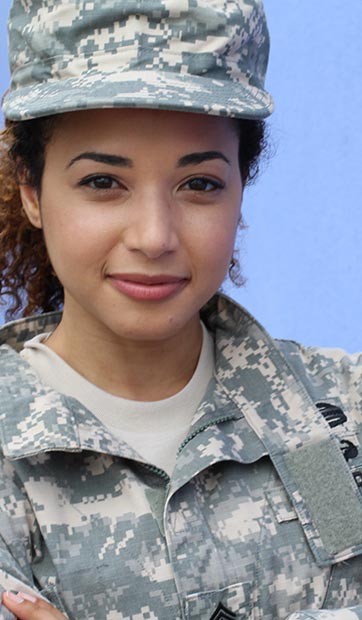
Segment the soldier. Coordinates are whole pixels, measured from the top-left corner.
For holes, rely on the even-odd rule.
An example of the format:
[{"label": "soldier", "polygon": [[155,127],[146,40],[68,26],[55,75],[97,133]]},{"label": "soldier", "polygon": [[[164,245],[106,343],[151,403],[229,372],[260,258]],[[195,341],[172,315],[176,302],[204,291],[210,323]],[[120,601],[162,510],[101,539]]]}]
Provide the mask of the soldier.
[{"label": "soldier", "polygon": [[274,106],[263,86],[270,43],[261,0],[61,0],[14,0],[8,24],[12,82],[2,104],[7,120],[1,143],[0,171],[1,253],[2,294],[10,301],[9,314],[23,316],[1,328],[0,367],[0,584],[3,592],[0,619],[34,620],[251,620],[362,619],[362,510],[361,391],[362,357],[273,340],[250,314],[218,291],[229,269],[235,278],[234,244],[244,187],[255,174],[265,144],[264,121]]}]

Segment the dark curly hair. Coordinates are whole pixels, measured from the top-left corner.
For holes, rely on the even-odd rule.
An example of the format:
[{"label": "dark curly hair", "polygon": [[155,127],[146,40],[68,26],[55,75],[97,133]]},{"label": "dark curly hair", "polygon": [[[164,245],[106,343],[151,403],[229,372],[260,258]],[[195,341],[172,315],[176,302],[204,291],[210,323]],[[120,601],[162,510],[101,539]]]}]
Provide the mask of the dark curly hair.
[{"label": "dark curly hair", "polygon": [[[7,306],[6,317],[28,316],[37,312],[47,312],[61,308],[63,301],[63,288],[52,268],[45,244],[42,230],[35,228],[29,221],[22,207],[19,190],[19,179],[35,188],[40,196],[45,159],[45,149],[51,139],[56,124],[57,116],[52,116],[31,120],[14,122],[7,121],[5,128],[0,134],[0,182],[1,186],[0,207],[1,226],[0,231],[0,271],[1,275],[0,298]],[[244,185],[250,184],[258,173],[261,154],[266,151],[265,121],[257,120],[239,120],[240,133],[239,162],[241,175]],[[229,272],[234,283],[240,278],[237,262],[232,264]]]}]

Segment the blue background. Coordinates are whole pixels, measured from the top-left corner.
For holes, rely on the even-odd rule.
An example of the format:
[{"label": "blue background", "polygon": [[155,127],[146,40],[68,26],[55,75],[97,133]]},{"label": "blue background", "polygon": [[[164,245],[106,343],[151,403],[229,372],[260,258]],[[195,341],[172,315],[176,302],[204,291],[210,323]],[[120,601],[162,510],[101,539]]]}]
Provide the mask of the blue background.
[{"label": "blue background", "polygon": [[[274,336],[292,338],[308,344],[343,347],[351,352],[362,349],[362,331],[360,325],[362,298],[361,266],[362,262],[362,199],[362,133],[360,125],[362,106],[362,0],[323,0],[316,2],[265,0],[272,41],[272,47],[267,86],[275,97],[276,111],[269,124],[274,155],[257,183],[244,193],[244,217],[249,228],[239,236],[240,257],[248,284],[242,289],[226,288],[230,294],[254,313]],[[8,84],[5,26],[10,0],[0,0],[0,92],[4,91]]]}]

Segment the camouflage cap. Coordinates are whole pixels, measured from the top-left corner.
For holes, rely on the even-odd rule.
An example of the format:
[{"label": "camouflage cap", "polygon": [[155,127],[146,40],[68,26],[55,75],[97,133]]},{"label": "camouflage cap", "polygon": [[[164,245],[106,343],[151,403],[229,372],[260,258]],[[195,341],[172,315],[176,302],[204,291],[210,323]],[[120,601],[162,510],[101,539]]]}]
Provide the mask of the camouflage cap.
[{"label": "camouflage cap", "polygon": [[12,77],[11,86],[3,101],[3,112],[8,119],[19,120],[83,109],[121,107],[153,108],[186,111],[245,118],[264,118],[273,111],[272,97],[263,89],[269,51],[269,38],[262,0],[13,0],[9,21],[9,55]]}]

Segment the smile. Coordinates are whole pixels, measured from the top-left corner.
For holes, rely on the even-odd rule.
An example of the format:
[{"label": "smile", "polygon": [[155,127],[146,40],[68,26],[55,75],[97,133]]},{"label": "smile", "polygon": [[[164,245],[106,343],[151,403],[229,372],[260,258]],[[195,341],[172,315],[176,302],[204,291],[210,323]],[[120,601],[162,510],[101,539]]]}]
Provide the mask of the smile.
[{"label": "smile", "polygon": [[113,286],[122,293],[134,299],[152,301],[156,301],[166,299],[178,293],[186,286],[188,279],[183,277],[164,275],[150,276],[143,274],[111,274],[108,277]]}]

